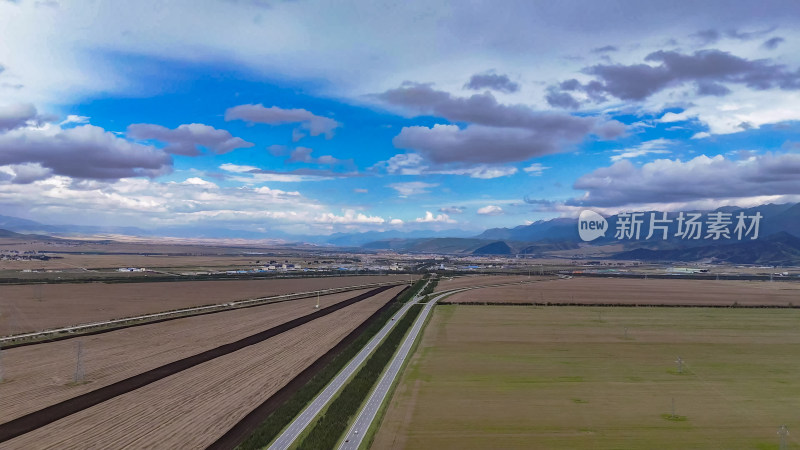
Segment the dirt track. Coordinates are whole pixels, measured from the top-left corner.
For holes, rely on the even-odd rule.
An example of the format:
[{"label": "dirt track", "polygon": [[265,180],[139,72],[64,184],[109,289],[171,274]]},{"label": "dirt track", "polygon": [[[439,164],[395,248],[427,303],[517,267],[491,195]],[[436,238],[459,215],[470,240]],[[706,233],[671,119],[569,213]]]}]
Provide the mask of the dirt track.
[{"label": "dirt track", "polygon": [[571,278],[536,282],[529,285],[490,288],[486,288],[458,293],[446,298],[446,302],[469,302],[550,303],[583,305],[606,304],[730,306],[736,303],[743,306],[787,306],[791,303],[800,307],[800,283],[788,282],[689,280],[674,279]]},{"label": "dirt track", "polygon": [[0,285],[0,336],[11,334],[132,316],[194,306],[221,303],[237,300],[330,288],[396,280],[404,280],[403,276],[386,275],[382,276],[359,276],[289,279],[255,280],[201,281],[108,284],[100,283],[35,285]]}]

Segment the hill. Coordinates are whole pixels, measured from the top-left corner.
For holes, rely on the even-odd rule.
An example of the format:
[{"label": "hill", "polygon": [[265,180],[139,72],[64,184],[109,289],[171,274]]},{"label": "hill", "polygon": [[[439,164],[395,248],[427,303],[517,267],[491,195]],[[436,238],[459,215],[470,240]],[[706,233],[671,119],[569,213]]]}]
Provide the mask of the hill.
[{"label": "hill", "polygon": [[800,265],[800,239],[786,232],[780,232],[758,240],[727,244],[707,245],[693,248],[666,250],[654,250],[641,248],[616,254],[613,258],[623,260],[662,261],[692,261],[709,260],[715,262],[723,262],[739,264]]}]

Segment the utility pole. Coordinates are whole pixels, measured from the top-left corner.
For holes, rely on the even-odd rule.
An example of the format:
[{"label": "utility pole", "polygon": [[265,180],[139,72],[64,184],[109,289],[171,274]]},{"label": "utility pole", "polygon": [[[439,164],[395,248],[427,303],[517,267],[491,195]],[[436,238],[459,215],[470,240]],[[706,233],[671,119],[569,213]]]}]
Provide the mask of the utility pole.
[{"label": "utility pole", "polygon": [[315,309],[318,309],[320,306],[320,290],[318,290],[317,301],[315,307]]},{"label": "utility pole", "polygon": [[787,445],[787,436],[790,434],[786,425],[781,425],[777,433],[780,437],[780,441],[779,448],[781,450],[785,450],[788,448]]},{"label": "utility pole", "polygon": [[679,374],[682,374],[682,370],[683,362],[681,358],[681,357],[678,356],[676,361],[675,362],[677,363],[678,371]]}]

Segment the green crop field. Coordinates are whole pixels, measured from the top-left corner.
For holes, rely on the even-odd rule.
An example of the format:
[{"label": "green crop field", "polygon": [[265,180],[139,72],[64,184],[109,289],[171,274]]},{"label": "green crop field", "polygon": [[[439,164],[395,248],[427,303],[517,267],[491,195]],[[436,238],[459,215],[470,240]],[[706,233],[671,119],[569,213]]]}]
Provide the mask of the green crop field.
[{"label": "green crop field", "polygon": [[371,448],[450,448],[679,449],[696,448],[747,449],[778,449],[781,441],[778,430],[784,424],[788,426],[787,448],[800,448],[800,309],[670,308],[616,308],[438,305],[420,344],[402,377]]}]

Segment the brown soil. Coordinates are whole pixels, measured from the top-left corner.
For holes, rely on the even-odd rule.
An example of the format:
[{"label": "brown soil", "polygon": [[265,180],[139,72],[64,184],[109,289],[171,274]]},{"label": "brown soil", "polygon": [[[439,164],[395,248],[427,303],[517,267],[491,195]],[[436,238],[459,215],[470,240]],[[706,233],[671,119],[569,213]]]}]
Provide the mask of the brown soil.
[{"label": "brown soil", "polygon": [[443,301],[455,303],[475,302],[520,303],[551,303],[584,305],[607,304],[632,305],[681,305],[730,306],[736,303],[743,306],[800,306],[800,283],[790,282],[732,281],[663,279],[645,279],[571,278],[536,282],[528,285],[486,288],[458,293],[448,297]]},{"label": "brown soil", "polygon": [[[470,275],[472,276],[452,277],[442,276],[438,283],[435,292],[440,292],[446,290],[475,286],[508,283],[521,282],[530,280],[528,276],[508,275]],[[532,280],[538,277],[531,277]]]},{"label": "brown soil", "polygon": [[[5,422],[64,400],[77,396],[182,358],[237,340],[312,312],[317,300],[313,298],[181,319],[111,332],[93,336],[5,350],[2,356],[6,382],[0,384],[0,422]],[[83,346],[83,361],[86,383],[73,385],[76,364],[76,343],[79,339]],[[365,290],[322,296],[320,302],[323,307],[354,297]],[[399,287],[378,295],[376,299],[388,299],[389,292],[398,292]]]},{"label": "brown soil", "polygon": [[403,280],[402,276],[386,275],[382,276],[368,276],[259,280],[201,281],[105,284],[101,283],[33,285],[10,285],[0,286],[0,336],[125,317],[189,307],[260,297],[396,280]]},{"label": "brown soil", "polygon": [[[7,442],[10,447],[65,448],[204,448],[223,434],[249,412],[330,348],[399,291],[398,287],[262,342],[184,371],[70,416]],[[214,328],[225,328],[223,324],[217,324]]]}]

